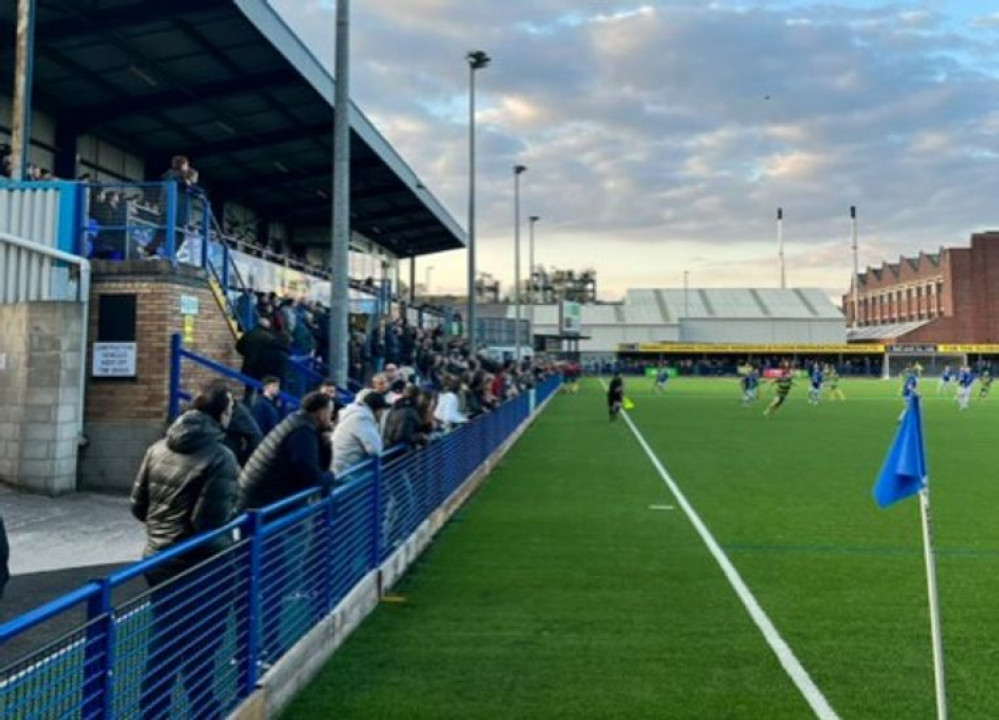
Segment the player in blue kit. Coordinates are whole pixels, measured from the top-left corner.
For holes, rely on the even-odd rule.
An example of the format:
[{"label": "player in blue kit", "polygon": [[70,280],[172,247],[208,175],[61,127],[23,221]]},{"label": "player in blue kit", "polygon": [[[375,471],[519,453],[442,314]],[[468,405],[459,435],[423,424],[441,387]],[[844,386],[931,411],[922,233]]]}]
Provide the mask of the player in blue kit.
[{"label": "player in blue kit", "polygon": [[740,384],[742,391],[742,403],[744,406],[753,402],[757,399],[757,395],[759,383],[759,376],[755,368],[751,368],[740,380]]},{"label": "player in blue kit", "polygon": [[938,383],[937,394],[939,394],[947,387],[948,387],[954,378],[954,374],[950,365],[944,366],[944,368]]},{"label": "player in blue kit", "polygon": [[918,394],[918,375],[915,369],[911,366],[906,368],[902,389],[902,394],[904,402],[904,408],[898,419],[900,423],[908,407],[910,398]]},{"label": "player in blue kit", "polygon": [[957,380],[958,389],[956,398],[961,410],[967,410],[969,405],[972,387],[975,381],[975,376],[969,366],[962,367]]},{"label": "player in blue kit", "polygon": [[818,405],[821,395],[822,387],[824,379],[823,371],[821,366],[817,363],[813,365],[810,376],[810,387],[808,395],[808,402],[812,405]]},{"label": "player in blue kit", "polygon": [[669,370],[665,365],[661,365],[658,369],[654,386],[654,390],[661,394],[665,391],[667,385],[670,378]]}]

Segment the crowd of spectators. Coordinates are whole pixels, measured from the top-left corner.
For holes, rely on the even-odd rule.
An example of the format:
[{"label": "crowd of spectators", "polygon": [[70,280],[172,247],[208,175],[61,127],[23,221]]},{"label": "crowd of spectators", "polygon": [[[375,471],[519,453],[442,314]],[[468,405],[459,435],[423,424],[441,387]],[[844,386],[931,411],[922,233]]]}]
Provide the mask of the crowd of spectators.
[{"label": "crowd of spectators", "polygon": [[[9,179],[12,177],[13,163],[13,152],[12,147],[8,144],[2,144],[0,147],[0,177]],[[40,167],[32,163],[28,167],[26,177],[27,181],[45,182],[52,181],[57,179],[51,170]]]},{"label": "crowd of spectators", "polygon": [[[410,364],[371,363],[375,371],[349,404],[344,404],[334,382],[324,381],[302,399],[298,409],[285,416],[280,397],[283,380],[273,373],[262,378],[263,391],[239,401],[224,380],[206,385],[160,441],[149,448],[132,489],[133,514],[147,525],[147,554],[155,553],[200,533],[225,525],[238,511],[261,508],[310,488],[332,489],[352,466],[390,450],[396,453],[415,452],[461,426],[525,392],[558,371],[555,366],[535,360],[496,362],[470,353],[465,342],[435,333],[425,334],[402,325],[402,334],[411,338]],[[205,559],[201,556],[177,561],[149,581],[155,585]],[[394,322],[379,326],[379,336],[396,333]],[[377,357],[402,361],[407,355],[401,349],[398,355]],[[265,317],[259,327],[270,333]]]}]

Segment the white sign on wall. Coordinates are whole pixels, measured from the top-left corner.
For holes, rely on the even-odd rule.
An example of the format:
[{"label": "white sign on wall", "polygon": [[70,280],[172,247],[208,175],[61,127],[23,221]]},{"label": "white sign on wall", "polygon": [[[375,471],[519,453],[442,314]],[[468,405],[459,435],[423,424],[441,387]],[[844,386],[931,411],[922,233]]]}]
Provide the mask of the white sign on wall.
[{"label": "white sign on wall", "polygon": [[131,378],[136,377],[136,366],[137,344],[133,342],[102,343],[96,342],[93,347],[93,367],[92,376],[96,378]]},{"label": "white sign on wall", "polygon": [[184,295],[180,295],[180,312],[182,316],[196,316],[199,312],[199,301],[196,296]]}]

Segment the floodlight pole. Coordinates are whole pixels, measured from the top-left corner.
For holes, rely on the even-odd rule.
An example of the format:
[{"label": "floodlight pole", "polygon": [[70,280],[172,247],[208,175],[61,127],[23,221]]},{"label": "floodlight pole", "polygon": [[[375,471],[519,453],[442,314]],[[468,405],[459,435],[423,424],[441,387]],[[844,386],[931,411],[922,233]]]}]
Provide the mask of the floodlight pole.
[{"label": "floodlight pole", "polygon": [[35,4],[36,0],[18,0],[16,27],[16,51],[11,141],[12,161],[11,178],[15,180],[27,180],[30,163],[32,113],[32,99],[36,8]]},{"label": "floodlight pole", "polygon": [[514,183],[514,194],[515,228],[514,239],[515,243],[514,262],[513,297],[515,305],[515,326],[514,330],[515,350],[515,357],[519,367],[522,356],[522,346],[521,331],[522,311],[520,281],[521,281],[520,256],[520,175],[527,170],[526,166],[517,164],[513,167]]},{"label": "floodlight pole", "polygon": [[536,304],[534,273],[535,263],[535,225],[541,218],[536,215],[529,216],[529,281],[528,292],[529,314],[530,338],[532,349],[534,344],[533,339],[535,332],[534,324],[535,322],[535,302]]},{"label": "floodlight pole", "polygon": [[777,235],[779,254],[779,262],[780,284],[780,289],[786,289],[786,281],[785,258],[783,232],[783,209],[779,207],[777,210]]},{"label": "floodlight pole", "polygon": [[333,144],[334,148],[331,263],[333,276],[331,285],[330,330],[330,345],[329,352],[332,377],[340,387],[346,387],[349,367],[349,309],[350,181],[350,62],[349,43],[350,39],[349,0],[336,0],[336,46]]},{"label": "floodlight pole", "polygon": [[684,317],[689,319],[689,271],[684,270],[683,275],[684,306]]},{"label": "floodlight pole", "polygon": [[469,67],[469,178],[468,205],[468,268],[467,287],[468,297],[466,315],[466,335],[470,351],[474,354],[476,350],[475,326],[476,322],[476,170],[476,72],[488,66],[491,59],[485,52],[478,50],[468,52],[466,56]]},{"label": "floodlight pole", "polygon": [[854,307],[853,318],[853,329],[857,329],[859,325],[860,304],[859,297],[859,263],[858,240],[858,228],[856,206],[851,206],[850,211],[852,231],[853,277],[853,303]]}]

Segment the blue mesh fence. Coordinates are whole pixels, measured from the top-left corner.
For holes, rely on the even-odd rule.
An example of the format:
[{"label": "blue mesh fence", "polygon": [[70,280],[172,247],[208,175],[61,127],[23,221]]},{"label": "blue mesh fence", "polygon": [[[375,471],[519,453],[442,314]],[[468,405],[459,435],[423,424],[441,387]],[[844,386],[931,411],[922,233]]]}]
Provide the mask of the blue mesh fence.
[{"label": "blue mesh fence", "polygon": [[[409,538],[529,416],[533,404],[525,394],[419,450],[376,458],[351,469],[328,497],[314,490],[234,520],[229,526],[191,540],[74,591],[0,627],[0,717],[33,720],[61,718],[214,718],[228,716],[253,690],[260,675],[335,608],[355,586]],[[25,653],[19,643],[50,626],[65,627]],[[538,406],[558,388],[558,379],[538,387],[535,400]],[[6,652],[16,647],[16,659]]]}]

